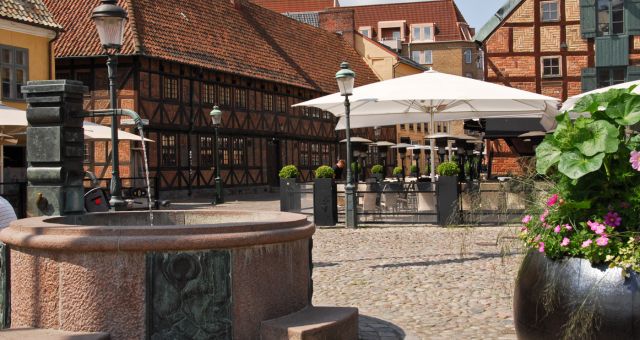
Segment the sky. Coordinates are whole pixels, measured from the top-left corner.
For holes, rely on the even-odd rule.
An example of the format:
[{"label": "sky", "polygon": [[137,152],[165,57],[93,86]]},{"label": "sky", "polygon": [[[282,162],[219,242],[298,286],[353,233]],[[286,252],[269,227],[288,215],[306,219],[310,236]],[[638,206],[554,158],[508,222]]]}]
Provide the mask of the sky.
[{"label": "sky", "polygon": [[[484,25],[488,20],[506,0],[455,0],[462,13],[471,27],[478,29]],[[405,2],[412,2],[412,0],[339,0],[340,4],[343,6],[366,5],[371,4],[392,3]],[[425,0],[416,0],[420,2]]]}]

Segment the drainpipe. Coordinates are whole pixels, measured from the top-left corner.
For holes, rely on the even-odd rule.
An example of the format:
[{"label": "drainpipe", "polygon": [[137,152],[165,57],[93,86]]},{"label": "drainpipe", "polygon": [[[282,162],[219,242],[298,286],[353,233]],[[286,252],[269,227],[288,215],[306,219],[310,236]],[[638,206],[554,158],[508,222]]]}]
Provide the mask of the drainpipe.
[{"label": "drainpipe", "polygon": [[55,66],[55,60],[51,60],[53,59],[53,44],[59,37],[59,32],[54,30],[55,34],[55,35],[53,39],[49,41],[48,46],[48,62],[50,63],[49,68],[49,79],[52,80],[55,78],[55,74],[54,70]]}]

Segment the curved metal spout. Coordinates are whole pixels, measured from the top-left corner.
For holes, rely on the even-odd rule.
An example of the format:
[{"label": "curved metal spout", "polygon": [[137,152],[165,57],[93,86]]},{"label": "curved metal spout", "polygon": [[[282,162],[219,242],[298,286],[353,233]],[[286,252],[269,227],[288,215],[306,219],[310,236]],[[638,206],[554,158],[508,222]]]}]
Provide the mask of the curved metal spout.
[{"label": "curved metal spout", "polygon": [[115,114],[116,115],[124,115],[128,116],[133,119],[134,123],[139,130],[143,129],[144,124],[139,114],[132,110],[126,109],[118,109],[114,110],[110,109],[104,109],[100,110],[95,110],[87,111],[86,114],[83,114],[83,117],[111,116]]}]

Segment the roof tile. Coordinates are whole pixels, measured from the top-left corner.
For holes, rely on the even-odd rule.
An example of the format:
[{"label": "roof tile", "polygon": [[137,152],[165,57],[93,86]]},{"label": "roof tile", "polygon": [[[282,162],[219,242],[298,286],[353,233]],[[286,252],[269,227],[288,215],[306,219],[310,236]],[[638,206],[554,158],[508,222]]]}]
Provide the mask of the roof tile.
[{"label": "roof tile", "polygon": [[[238,9],[228,0],[194,0],[179,2],[172,0],[119,0],[119,4],[127,9],[129,16],[122,54],[139,54],[231,73],[318,90],[327,93],[338,91],[334,76],[343,60],[349,61],[357,75],[356,83],[360,85],[378,81],[375,75],[351,45],[337,35],[296,21],[248,2]],[[57,0],[45,0],[56,19],[68,28],[55,43],[56,57],[88,56],[103,54],[94,25],[90,21],[91,10],[98,4],[90,0],[63,1]]]},{"label": "roof tile", "polygon": [[256,4],[269,9],[275,12],[280,13],[303,12],[321,11],[327,8],[331,8],[335,5],[333,0],[249,0]]},{"label": "roof tile", "polygon": [[20,22],[27,24],[35,25],[56,30],[60,30],[62,27],[56,23],[42,0],[2,0],[0,3],[0,18],[3,18]]}]

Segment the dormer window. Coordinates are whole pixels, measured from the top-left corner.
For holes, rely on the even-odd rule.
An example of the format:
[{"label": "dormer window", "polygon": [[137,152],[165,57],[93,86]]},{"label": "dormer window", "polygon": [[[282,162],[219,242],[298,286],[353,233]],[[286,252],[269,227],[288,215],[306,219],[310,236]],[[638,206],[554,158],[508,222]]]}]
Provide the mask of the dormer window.
[{"label": "dormer window", "polygon": [[363,26],[359,28],[359,32],[364,36],[370,38],[372,38],[372,30],[371,26]]},{"label": "dormer window", "polygon": [[430,42],[434,41],[434,33],[433,24],[415,24],[411,26],[411,42]]},{"label": "dormer window", "polygon": [[400,21],[383,21],[378,23],[378,30],[379,40],[383,41],[387,40],[404,41],[405,32],[404,27],[405,29],[405,21],[404,20]]}]

